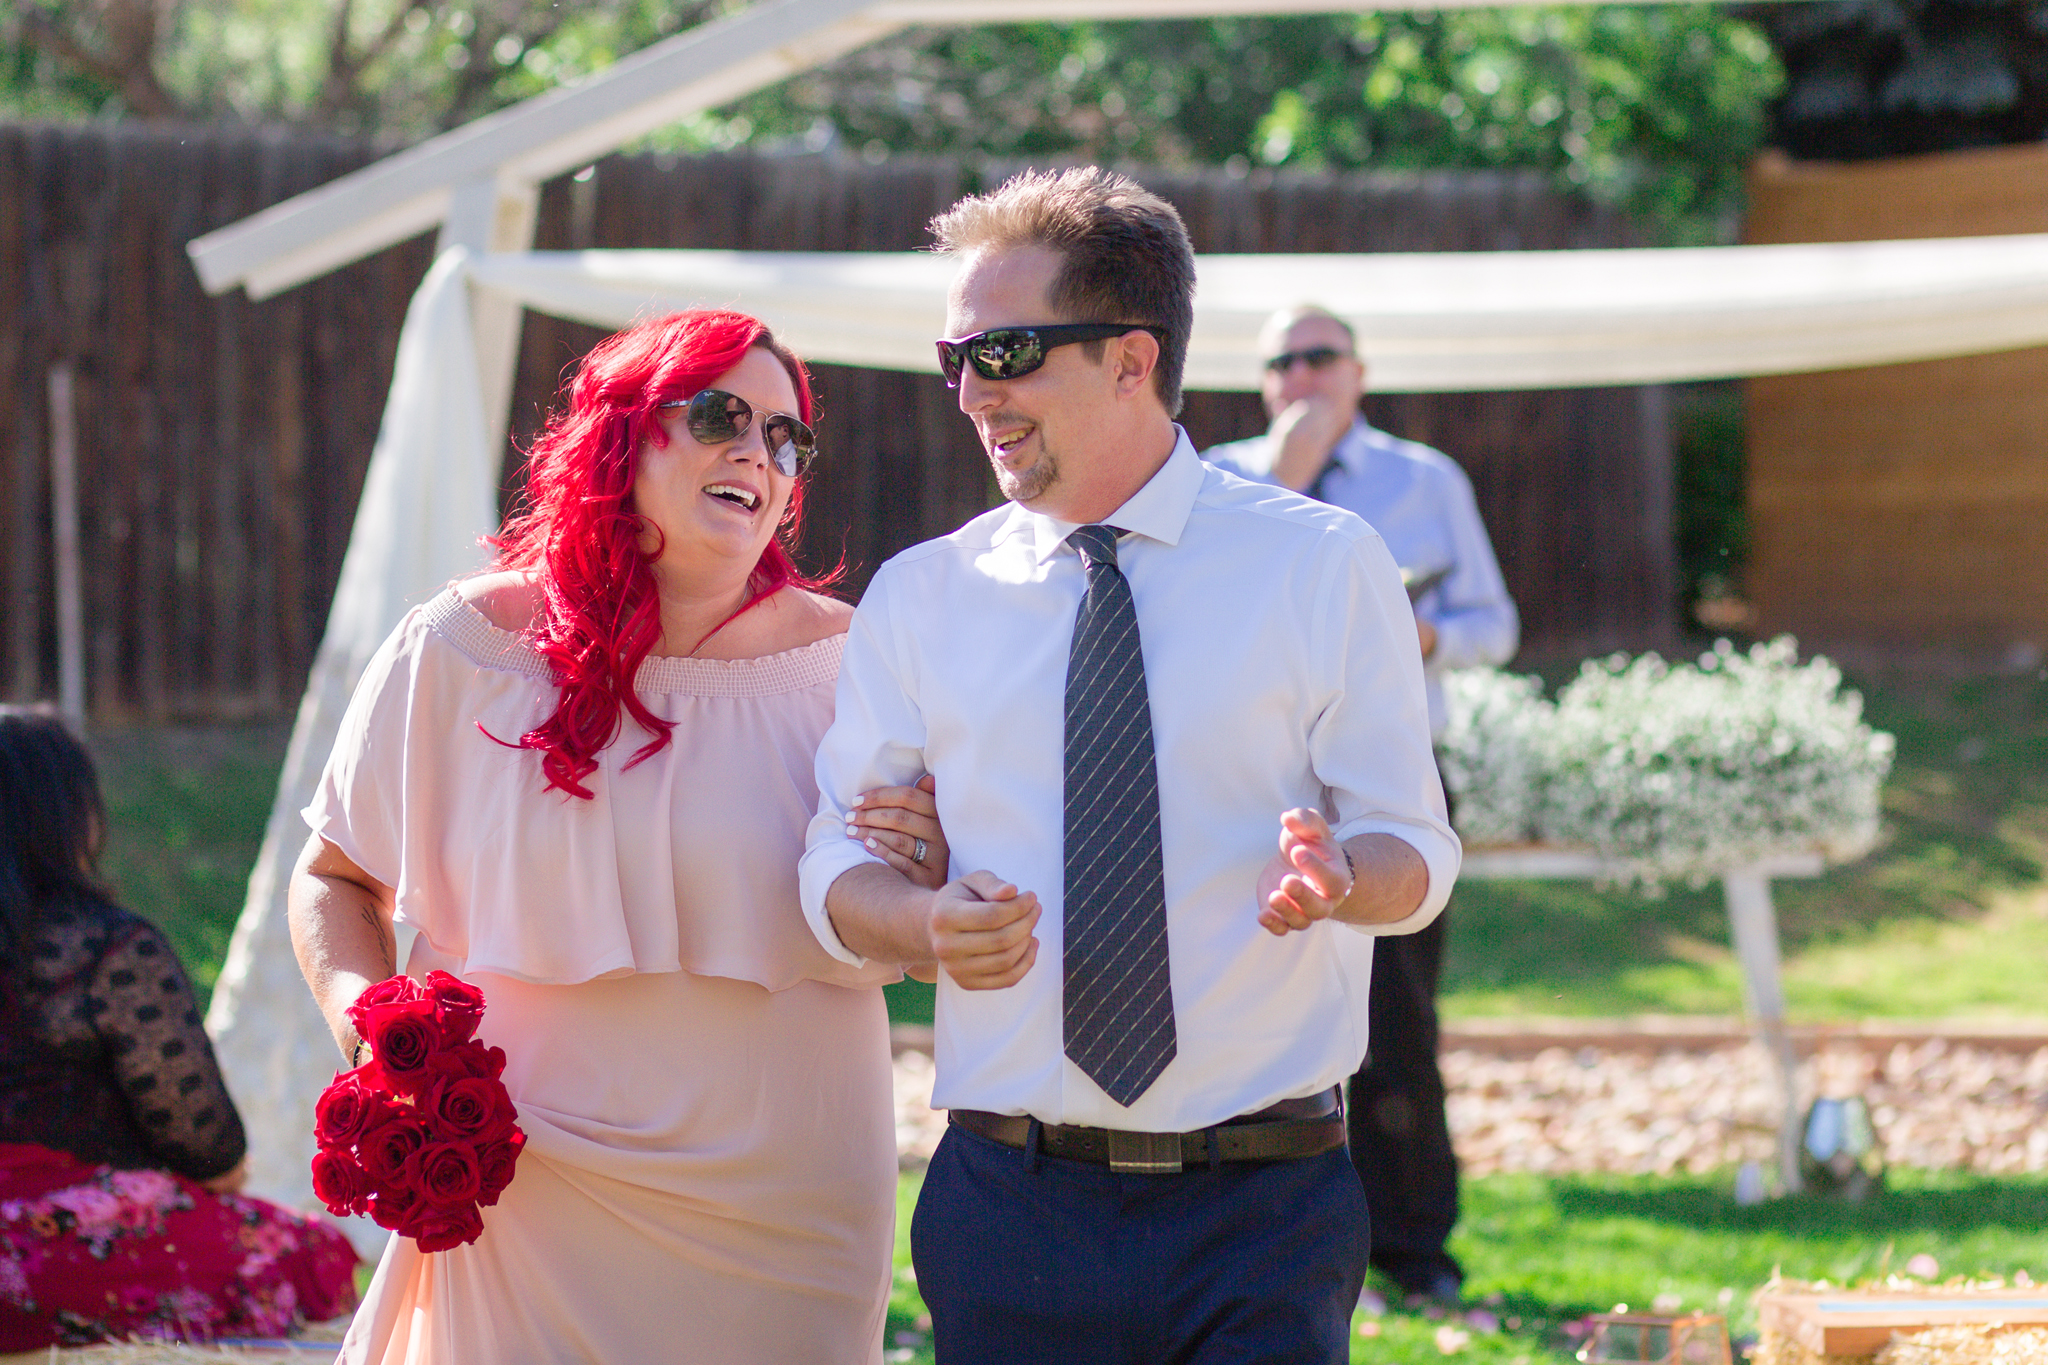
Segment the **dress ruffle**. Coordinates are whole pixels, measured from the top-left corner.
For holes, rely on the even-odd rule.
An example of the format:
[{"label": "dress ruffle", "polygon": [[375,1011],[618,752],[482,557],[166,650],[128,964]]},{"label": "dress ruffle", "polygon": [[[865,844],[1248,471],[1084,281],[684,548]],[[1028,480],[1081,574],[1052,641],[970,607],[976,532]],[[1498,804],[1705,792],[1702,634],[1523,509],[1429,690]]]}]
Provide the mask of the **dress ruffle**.
[{"label": "dress ruffle", "polygon": [[817,804],[813,756],[831,715],[843,635],[750,661],[649,658],[638,673],[637,691],[656,716],[677,722],[669,745],[637,765],[630,760],[651,736],[628,717],[587,781],[593,800],[545,790],[538,753],[511,746],[552,713],[556,692],[547,661],[520,635],[499,629],[453,588],[408,615],[366,669],[307,817],[310,826],[396,892],[398,920],[417,929],[452,971],[492,973],[541,984],[570,984],[627,974],[686,971],[784,989],[807,979],[852,986],[894,981],[896,972],[841,964],[820,949],[800,913],[796,872],[803,830]]}]

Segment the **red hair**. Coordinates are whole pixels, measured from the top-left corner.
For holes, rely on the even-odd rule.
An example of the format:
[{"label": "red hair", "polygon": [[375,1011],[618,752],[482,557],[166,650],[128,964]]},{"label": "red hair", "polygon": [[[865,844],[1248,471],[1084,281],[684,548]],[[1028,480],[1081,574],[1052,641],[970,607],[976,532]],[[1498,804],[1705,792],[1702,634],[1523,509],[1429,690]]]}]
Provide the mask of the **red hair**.
[{"label": "red hair", "polygon": [[[621,708],[654,736],[628,762],[635,765],[670,744],[673,722],[656,717],[634,691],[637,672],[662,635],[653,555],[640,548],[641,522],[631,503],[643,444],[667,444],[657,404],[692,397],[758,347],[772,353],[792,378],[801,419],[812,421],[813,396],[806,368],[759,320],[733,311],[695,310],[645,321],[598,344],[565,387],[568,404],[555,410],[531,448],[522,508],[491,541],[500,552],[495,568],[528,571],[543,591],[543,609],[530,634],[553,669],[560,693],[552,716],[519,739],[519,747],[540,750],[548,788],[586,799],[594,795],[582,781],[599,766],[595,755],[619,736]],[[803,481],[793,487],[780,524],[748,577],[749,596],[735,617],[787,586],[818,589],[838,579],[838,569],[814,579],[800,573],[788,549],[800,529]]]}]

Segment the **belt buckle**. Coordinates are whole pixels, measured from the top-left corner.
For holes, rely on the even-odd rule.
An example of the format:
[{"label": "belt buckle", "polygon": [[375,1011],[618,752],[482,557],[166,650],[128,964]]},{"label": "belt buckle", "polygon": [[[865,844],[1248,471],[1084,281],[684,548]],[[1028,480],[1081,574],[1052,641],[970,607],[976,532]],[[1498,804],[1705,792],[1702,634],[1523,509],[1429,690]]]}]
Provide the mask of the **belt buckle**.
[{"label": "belt buckle", "polygon": [[1142,1132],[1108,1129],[1106,1133],[1109,1165],[1112,1172],[1153,1175],[1174,1174],[1182,1172],[1181,1134]]}]

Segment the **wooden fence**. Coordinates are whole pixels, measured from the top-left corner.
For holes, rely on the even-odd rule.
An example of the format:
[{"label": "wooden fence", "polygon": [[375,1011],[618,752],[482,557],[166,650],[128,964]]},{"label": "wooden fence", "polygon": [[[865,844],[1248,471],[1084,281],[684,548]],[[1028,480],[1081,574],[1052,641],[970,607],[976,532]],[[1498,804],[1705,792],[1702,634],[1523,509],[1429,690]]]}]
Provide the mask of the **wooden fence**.
[{"label": "wooden fence", "polygon": [[[1746,581],[1764,632],[1787,631],[1846,656],[1962,660],[1974,665],[2037,668],[2048,648],[2048,347],[2032,347],[1982,355],[1748,381],[1748,509],[1754,540]],[[1767,155],[1751,167],[1745,240],[1757,243],[1878,240],[2048,231],[2048,147],[2026,144],[1841,164],[1798,163]]]},{"label": "wooden fence", "polygon": [[[0,126],[0,626],[0,695],[27,700],[56,694],[56,588],[51,566],[49,369],[74,368],[90,707],[97,720],[271,716],[290,710],[319,637],[382,409],[405,305],[431,259],[424,236],[263,303],[202,294],[182,249],[189,239],[367,162],[372,148],[330,139],[206,128]],[[1470,472],[1525,623],[1525,657],[1668,644],[1675,618],[1669,438],[1657,389],[1541,393],[1374,396],[1367,405],[1375,422],[1449,450]],[[536,245],[850,250],[918,248],[931,215],[1012,167],[737,153],[712,157],[616,156],[543,188]],[[1199,251],[1490,249],[1611,245],[1627,240],[1619,219],[1524,177],[1448,175],[1405,179],[1139,172],[1184,211]],[[855,590],[881,558],[990,506],[994,492],[971,431],[936,378],[827,366],[817,371],[828,450],[810,497],[806,558],[848,560]],[[507,498],[516,493],[518,454],[560,381],[598,332],[533,314],[525,327],[506,468]],[[1257,432],[1263,420],[1252,396],[1192,394],[1183,420],[1200,446]]]}]

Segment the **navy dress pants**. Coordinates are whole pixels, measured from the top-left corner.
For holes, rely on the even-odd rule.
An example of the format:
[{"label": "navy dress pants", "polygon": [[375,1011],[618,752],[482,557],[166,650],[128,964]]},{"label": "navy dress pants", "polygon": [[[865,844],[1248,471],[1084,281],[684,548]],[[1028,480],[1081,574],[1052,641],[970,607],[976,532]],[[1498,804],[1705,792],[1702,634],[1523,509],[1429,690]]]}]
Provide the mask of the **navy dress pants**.
[{"label": "navy dress pants", "polygon": [[1338,1365],[1348,1359],[1349,1323],[1366,1274],[1369,1234],[1362,1191],[1343,1149],[1300,1160],[1196,1166],[1174,1175],[1119,1174],[1102,1165],[1036,1156],[950,1126],[927,1173],[911,1228],[913,1266],[932,1321],[937,1362],[944,1365],[1056,1362],[1060,1365],[1250,1365]]},{"label": "navy dress pants", "polygon": [[1369,996],[1369,1054],[1350,1082],[1347,1112],[1351,1154],[1371,1212],[1372,1263],[1408,1293],[1427,1293],[1462,1281],[1462,1270],[1444,1247],[1458,1216],[1458,1170],[1445,1115],[1446,1094],[1438,1064],[1437,994],[1447,913],[1413,935],[1391,935],[1377,938]]}]

